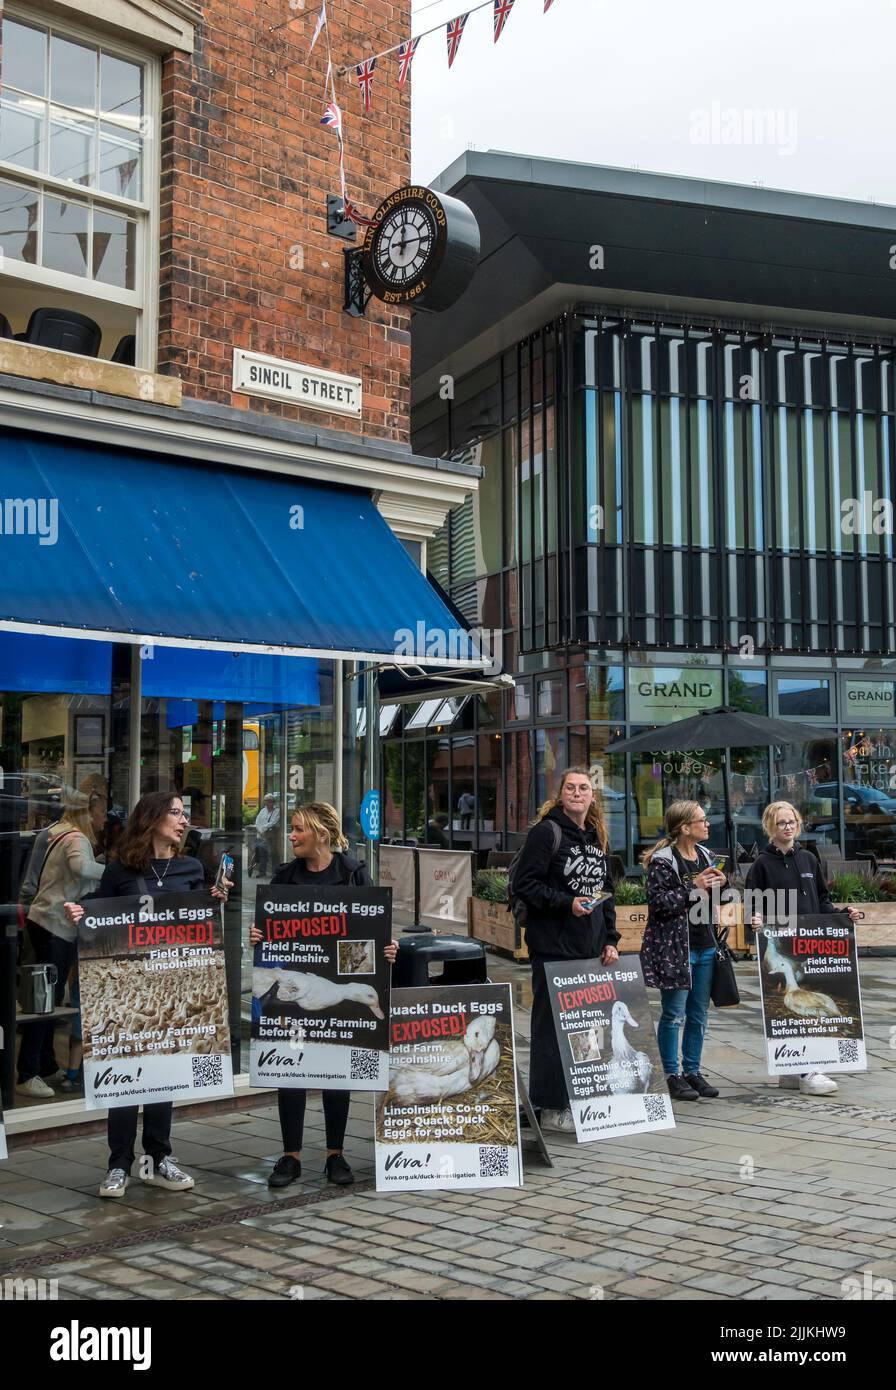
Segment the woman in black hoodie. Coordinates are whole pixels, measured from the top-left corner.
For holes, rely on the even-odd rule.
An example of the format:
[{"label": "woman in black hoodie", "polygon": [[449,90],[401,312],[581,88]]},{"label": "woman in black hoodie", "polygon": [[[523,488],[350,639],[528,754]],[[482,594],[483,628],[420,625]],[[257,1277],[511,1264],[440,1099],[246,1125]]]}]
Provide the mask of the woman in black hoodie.
[{"label": "woman in black hoodie", "polygon": [[[776,801],[766,807],[762,820],[763,829],[769,839],[768,845],[761,850],[746,879],[746,887],[750,892],[775,893],[773,917],[780,918],[833,913],[844,910],[831,901],[820,862],[811,852],[798,846],[796,842],[802,828],[802,816],[790,802]],[[779,1076],[779,1087],[798,1087],[803,1094],[828,1095],[838,1092],[838,1084],[831,1078],[818,1072],[805,1074],[799,1077]],[[761,928],[763,920],[761,913],[753,911],[750,920],[755,931]],[[853,921],[857,920],[858,910],[848,906],[847,911]]]},{"label": "woman in black hoodie", "polygon": [[618,961],[615,904],[612,896],[589,908],[589,900],[600,891],[613,891],[607,856],[608,840],[602,813],[586,768],[572,767],[563,773],[556,796],[544,803],[522,849],[514,871],[513,893],[526,907],[526,939],[533,975],[529,1088],[533,1108],[541,1110],[541,1127],[575,1133],[552,1011],[545,963],[559,960],[599,958],[605,966]]},{"label": "woman in black hoodie", "polygon": [[[339,885],[362,887],[374,885],[366,867],[347,854],[348,843],[341,830],[338,812],[326,802],[307,804],[293,814],[289,836],[295,859],[279,867],[271,884],[298,885],[310,888]],[[301,1154],[307,1091],[303,1088],[280,1088],[277,1093],[284,1152],[267,1180],[271,1188],[285,1187],[301,1176]],[[349,1090],[322,1090],[327,1149],[325,1172],[328,1180],[338,1185],[350,1185],[354,1180],[352,1170],[342,1155],[350,1102]],[[264,957],[261,932],[253,922],[250,928],[250,942],[254,949],[254,965],[278,967],[279,960]],[[390,963],[396,958],[397,946],[391,942],[383,951]]]}]

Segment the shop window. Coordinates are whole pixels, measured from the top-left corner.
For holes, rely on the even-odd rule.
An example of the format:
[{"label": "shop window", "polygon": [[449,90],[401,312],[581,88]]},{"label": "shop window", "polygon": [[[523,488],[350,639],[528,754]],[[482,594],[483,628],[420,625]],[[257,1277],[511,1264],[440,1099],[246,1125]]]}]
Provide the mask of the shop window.
[{"label": "shop window", "polygon": [[382,749],[383,769],[383,784],[385,793],[383,817],[383,832],[386,839],[404,839],[403,745],[400,740],[385,742]]},{"label": "shop window", "polygon": [[569,764],[567,733],[565,729],[536,729],[535,734],[536,764],[535,762],[536,805],[540,806],[549,798],[555,796],[560,776]]},{"label": "shop window", "polygon": [[527,680],[516,680],[513,691],[508,693],[508,720],[515,721],[527,721],[531,718],[532,708],[531,681]]},{"label": "shop window", "polygon": [[[396,704],[386,704],[381,706],[379,714],[379,733],[381,738],[387,738],[393,731],[400,707]],[[366,737],[367,719],[366,707],[362,706],[356,710],[356,737],[360,739]]]},{"label": "shop window", "polygon": [[502,748],[503,740],[500,734],[494,733],[479,736],[477,740],[477,791],[476,818],[479,849],[501,848],[503,844]]},{"label": "shop window", "polygon": [[[156,256],[150,253],[156,237],[158,193],[151,171],[148,135],[158,117],[156,67],[139,54],[105,41],[95,42],[55,26],[5,15],[2,21],[2,85],[0,89],[0,306],[14,333],[37,345],[60,346],[88,355],[134,362],[133,334],[140,338],[143,311],[153,303]],[[70,317],[61,340],[58,316],[71,313],[93,321],[102,337]],[[54,310],[55,321],[32,314],[41,308]],[[147,344],[139,349],[141,358],[152,357]]]},{"label": "shop window", "polygon": [[589,665],[581,672],[571,672],[571,715],[577,711],[580,699],[579,690],[584,693],[586,700],[586,719],[602,721],[619,720],[624,718],[624,668],[601,665]]},{"label": "shop window", "polygon": [[452,841],[454,845],[471,846],[477,823],[478,809],[478,800],[476,788],[476,740],[472,737],[452,740],[452,803],[451,811]]},{"label": "shop window", "polygon": [[562,718],[565,714],[564,703],[564,686],[565,682],[563,676],[557,676],[536,680],[536,700],[537,718],[542,719]]},{"label": "shop window", "polygon": [[506,824],[507,835],[511,837],[507,847],[517,846],[528,829],[533,813],[533,770],[531,737],[530,733],[512,733],[505,736],[506,750],[505,788]]},{"label": "shop window", "polygon": [[832,713],[831,702],[831,682],[829,678],[821,677],[786,677],[778,676],[775,682],[778,714],[783,717],[796,716],[830,717]]},{"label": "shop window", "polygon": [[[891,860],[896,854],[896,729],[863,728],[844,731],[842,737],[842,805],[845,857],[850,858],[870,854]],[[835,811],[836,783],[828,785],[818,784],[814,789],[820,797],[830,795],[832,816]]]},{"label": "shop window", "polygon": [[728,672],[728,703],[741,711],[763,715],[767,714],[767,674],[764,670],[752,671],[732,667]]},{"label": "shop window", "polygon": [[611,852],[625,857],[628,853],[628,833],[635,830],[634,806],[626,791],[625,755],[607,754],[605,750],[608,743],[624,736],[622,728],[604,729],[579,727],[570,729],[570,765],[587,767],[604,816]]},{"label": "shop window", "polygon": [[450,846],[450,828],[451,812],[450,808],[451,782],[451,741],[446,738],[429,741],[427,745],[428,765],[428,778],[426,807],[427,813],[424,835],[425,843],[435,847],[446,848]]}]

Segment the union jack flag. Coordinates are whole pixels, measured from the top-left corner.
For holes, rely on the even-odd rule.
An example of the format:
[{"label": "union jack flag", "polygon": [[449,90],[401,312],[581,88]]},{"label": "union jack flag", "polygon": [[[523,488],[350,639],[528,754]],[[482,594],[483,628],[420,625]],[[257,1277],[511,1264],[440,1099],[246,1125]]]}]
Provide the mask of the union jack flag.
[{"label": "union jack flag", "polygon": [[321,119],[321,123],[332,128],[340,139],[342,138],[342,114],[340,109],[335,102],[329,102],[325,108],[325,112]]},{"label": "union jack flag", "polygon": [[398,83],[399,87],[403,87],[409,75],[412,61],[420,40],[419,37],[399,44],[399,72]]},{"label": "union jack flag", "polygon": [[358,64],[356,68],[358,83],[362,93],[365,113],[370,111],[371,88],[374,74],[378,61],[375,57]]},{"label": "union jack flag", "polygon": [[469,12],[448,22],[446,35],[447,41],[448,62],[449,70],[452,65],[458,49],[469,16]]},{"label": "union jack flag", "polygon": [[515,2],[515,0],[494,0],[493,14],[494,42],[497,42],[503,30]]},{"label": "union jack flag", "polygon": [[346,199],[344,205],[344,217],[359,226],[371,226],[375,224],[375,219],[364,217],[350,201]]}]

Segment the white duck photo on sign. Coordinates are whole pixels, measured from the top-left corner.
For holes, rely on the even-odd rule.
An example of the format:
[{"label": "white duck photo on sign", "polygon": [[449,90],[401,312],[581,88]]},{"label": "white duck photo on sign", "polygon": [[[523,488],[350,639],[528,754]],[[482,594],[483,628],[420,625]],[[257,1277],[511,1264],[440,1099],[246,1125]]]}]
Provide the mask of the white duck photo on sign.
[{"label": "white duck photo on sign", "polygon": [[265,1011],[270,1013],[272,1005],[291,1005],[308,1012],[316,1012],[354,1003],[370,1010],[376,1018],[383,1019],[384,1015],[377,992],[372,986],[360,983],[337,984],[317,975],[277,968],[273,969],[255,968],[253,973],[252,991],[255,998],[266,999]]},{"label": "white duck photo on sign", "polygon": [[617,1000],[613,1006],[611,1020],[611,1048],[612,1052],[607,1071],[607,1087],[612,1094],[644,1093],[648,1090],[654,1066],[646,1053],[636,1050],[626,1038],[625,1025],[635,1028],[639,1027],[624,1000]]},{"label": "white duck photo on sign", "polygon": [[763,967],[769,977],[782,976],[784,983],[778,985],[779,1002],[787,1013],[803,1017],[837,1017],[844,1011],[828,994],[803,988],[800,984],[805,972],[794,964],[792,958],[782,952],[775,938],[766,933]]},{"label": "white duck photo on sign", "polygon": [[492,1074],[497,1068],[501,1059],[501,1048],[496,1036],[496,1019],[490,1015],[473,1018],[466,1029],[463,1038],[442,1041],[430,1051],[417,1050],[412,1062],[406,1063],[399,1057],[393,1057],[387,1103],[402,1105],[439,1100],[462,1093]]}]

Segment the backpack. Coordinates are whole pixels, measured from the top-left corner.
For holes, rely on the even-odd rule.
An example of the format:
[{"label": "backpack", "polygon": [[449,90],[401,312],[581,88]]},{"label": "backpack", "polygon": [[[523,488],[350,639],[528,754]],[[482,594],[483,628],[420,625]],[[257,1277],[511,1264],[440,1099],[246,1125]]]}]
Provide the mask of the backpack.
[{"label": "backpack", "polygon": [[[508,887],[507,904],[519,928],[523,929],[526,925],[528,914],[528,907],[524,900],[518,896],[515,887],[515,878],[521,856],[525,845],[525,841],[513,858],[508,868]],[[549,820],[553,841],[551,855],[555,855],[560,846],[562,838],[561,828],[555,820]]]}]

